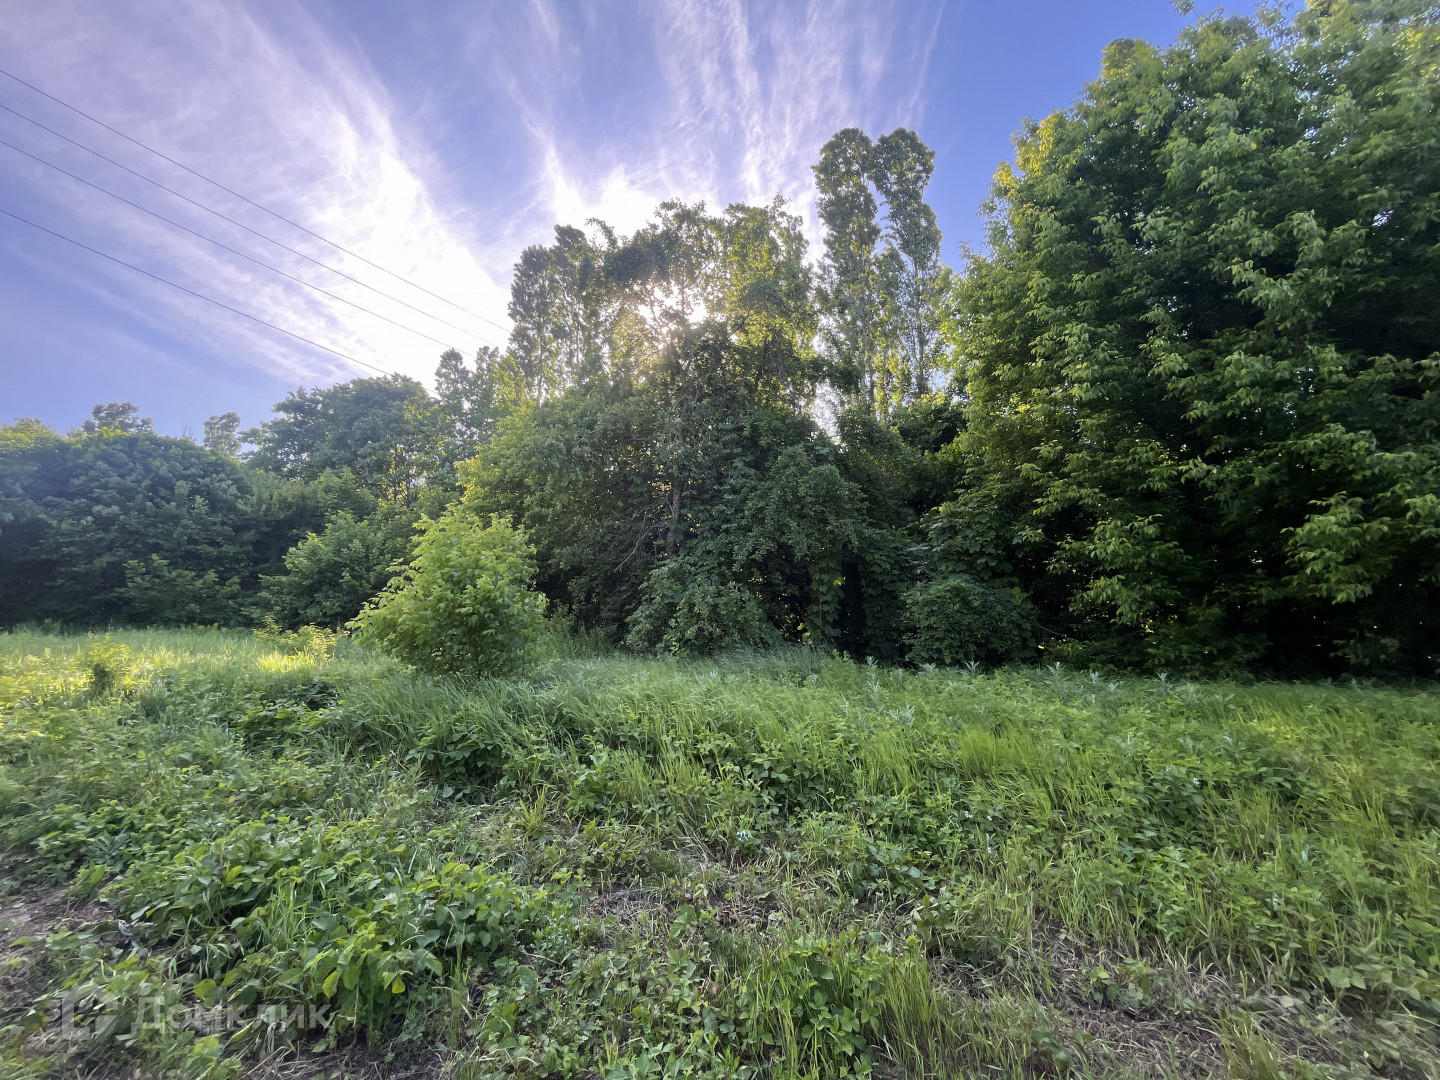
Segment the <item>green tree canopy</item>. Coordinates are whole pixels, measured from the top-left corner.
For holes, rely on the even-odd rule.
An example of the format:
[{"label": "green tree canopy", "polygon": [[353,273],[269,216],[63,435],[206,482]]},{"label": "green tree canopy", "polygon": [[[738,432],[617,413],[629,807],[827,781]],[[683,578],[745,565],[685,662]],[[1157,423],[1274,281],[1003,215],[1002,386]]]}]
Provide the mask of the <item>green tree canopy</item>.
[{"label": "green tree canopy", "polygon": [[91,435],[106,429],[126,433],[154,433],[153,419],[140,417],[138,407],[132,402],[112,402],[105,404],[97,404],[92,408],[91,417],[84,422],[78,432]]},{"label": "green tree canopy", "polygon": [[938,220],[925,199],[935,157],[913,131],[838,131],[814,168],[825,250],[810,265],[800,221],[783,206],[664,204],[630,236],[593,220],[521,252],[512,281],[508,345],[440,357],[435,393],[396,375],[292,392],[261,427],[242,433],[232,412],[206,422],[205,449],[158,438],[133,403],[104,404],[69,438],[24,421],[0,436],[0,549],[22,573],[4,586],[5,617],[188,622],[250,615],[335,625],[352,615],[410,550],[416,520],[459,521],[511,520],[535,549],[537,586],[585,625],[642,649],[700,651],[794,640],[888,661],[952,663],[1048,656],[1154,668],[1435,673],[1440,647],[1440,396],[1440,16],[1422,0],[1317,0],[1296,16],[1200,17],[1168,49],[1122,40],[1107,49],[1100,77],[1072,108],[1025,127],[988,203],[991,245],[955,276],[943,264]]},{"label": "green tree canopy", "polygon": [[242,444],[238,434],[240,418],[237,413],[231,411],[217,415],[213,415],[205,420],[202,445],[210,449],[229,457],[238,457]]},{"label": "green tree canopy", "polygon": [[361,520],[348,510],[335,511],[319,531],[309,533],[284,554],[284,573],[266,576],[253,610],[260,618],[268,616],[287,630],[312,625],[338,628],[356,617],[366,602],[377,595],[410,557],[415,541],[415,516],[405,507],[386,503]]},{"label": "green tree canopy", "polygon": [[467,366],[460,352],[451,349],[442,354],[436,373],[436,384],[440,405],[449,429],[447,444],[442,448],[442,456],[448,464],[467,459],[492,438],[499,419],[513,402],[507,394],[504,377],[507,367],[504,354],[496,348],[483,346],[477,351],[474,366]]},{"label": "green tree canopy", "polygon": [[817,294],[822,347],[833,366],[830,376],[850,407],[860,407],[883,419],[900,406],[930,394],[948,348],[940,332],[950,273],[941,260],[941,234],[935,214],[923,197],[933,173],[934,154],[913,131],[901,128],[874,140],[857,128],[846,128],[827,141],[815,170],[820,220],[825,227],[825,250],[819,269]]},{"label": "green tree canopy", "polygon": [[243,438],[257,447],[249,459],[253,465],[291,478],[309,481],[328,475],[347,477],[375,498],[408,504],[414,501],[427,476],[436,471],[449,428],[444,410],[417,381],[397,375],[353,380],[323,389],[297,389],[274,407],[280,415],[244,433]]},{"label": "green tree canopy", "polygon": [[[537,311],[536,264],[571,283],[546,292],[546,326],[564,327],[582,347],[551,364],[544,384],[525,378],[524,406],[505,419],[469,474],[469,501],[478,511],[511,513],[538,548],[541,587],[591,625],[600,625],[644,648],[699,649],[768,642],[785,635],[825,640],[834,609],[840,553],[852,532],[845,516],[860,496],[837,471],[834,448],[808,413],[826,369],[811,347],[816,325],[799,221],[778,203],[767,207],[733,206],[715,215],[698,206],[666,202],[646,227],[623,239],[598,224],[594,242],[562,228],[558,247],[517,267],[513,312]],[[583,249],[578,265],[558,260]],[[532,328],[520,344],[540,340]]]},{"label": "green tree canopy", "polygon": [[1025,128],[1014,165],[1000,170],[991,207],[991,254],[973,260],[957,293],[957,371],[972,397],[961,445],[968,483],[937,520],[935,538],[954,563],[1017,577],[1041,607],[1041,623],[1060,636],[1092,641],[1089,656],[1143,656],[1157,665],[1261,664],[1300,669],[1369,665],[1433,671],[1440,642],[1440,313],[1440,24],[1430,3],[1326,0],[1287,20],[1204,17],[1168,49],[1122,40],[1107,50],[1102,74],[1077,106]]},{"label": "green tree canopy", "polygon": [[249,508],[250,487],[238,463],[189,442],[103,424],[94,433],[66,439],[32,421],[0,429],[0,565],[0,624],[51,619],[75,625],[232,623],[239,618],[238,589],[254,572],[254,547],[261,528]]}]

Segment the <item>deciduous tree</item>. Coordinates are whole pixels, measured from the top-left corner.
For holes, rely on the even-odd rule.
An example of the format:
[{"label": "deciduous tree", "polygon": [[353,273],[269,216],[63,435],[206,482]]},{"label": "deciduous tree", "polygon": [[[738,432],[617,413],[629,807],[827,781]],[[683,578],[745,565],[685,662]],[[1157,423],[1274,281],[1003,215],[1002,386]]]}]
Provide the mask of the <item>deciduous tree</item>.
[{"label": "deciduous tree", "polygon": [[972,395],[963,447],[969,483],[949,515],[958,523],[1008,506],[1011,522],[992,535],[1055,631],[1086,642],[1092,657],[1144,656],[1155,666],[1264,665],[1307,670],[1359,665],[1433,672],[1440,647],[1440,271],[1440,22],[1426,2],[1316,3],[1293,19],[1204,17],[1168,49],[1122,40],[1107,50],[1102,74],[1076,106],[1025,129],[1013,164],[998,174],[991,211],[991,255],[973,260],[957,293],[959,374]]}]

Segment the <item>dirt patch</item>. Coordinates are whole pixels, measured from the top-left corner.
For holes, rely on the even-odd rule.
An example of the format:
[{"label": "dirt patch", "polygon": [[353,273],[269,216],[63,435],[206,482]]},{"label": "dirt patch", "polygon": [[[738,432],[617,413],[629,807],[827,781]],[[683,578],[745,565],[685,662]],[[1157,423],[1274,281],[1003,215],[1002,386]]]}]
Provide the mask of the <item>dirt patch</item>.
[{"label": "dirt patch", "polygon": [[777,905],[753,894],[743,895],[738,893],[720,902],[715,908],[715,917],[718,924],[728,930],[737,931],[753,931],[768,924],[772,914],[779,910]]},{"label": "dirt patch", "polygon": [[109,916],[109,909],[98,903],[79,905],[66,898],[64,887],[52,887],[29,899],[0,908],[0,1013],[9,1014],[29,1008],[47,989],[48,970],[44,960],[44,938],[62,929],[72,929],[100,922]]},{"label": "dirt patch", "polygon": [[1183,1018],[1133,1015],[1118,1009],[1096,1006],[1066,997],[1050,1005],[1057,1020],[1057,1032],[1066,1044],[1078,1050],[1091,1069],[1102,1076],[1122,1068],[1146,1077],[1195,1077],[1224,1075],[1226,1064],[1224,1045],[1217,1030],[1205,1017]]},{"label": "dirt patch", "polygon": [[358,1045],[317,1054],[301,1050],[284,1050],[255,1063],[242,1076],[243,1080],[439,1080],[443,1073],[447,1056],[437,1051],[418,1051],[412,1054],[388,1054]]},{"label": "dirt patch", "polygon": [[647,917],[669,918],[669,907],[650,893],[623,887],[602,892],[589,901],[584,908],[585,915],[592,918],[613,918],[623,927],[635,926]]},{"label": "dirt patch", "polygon": [[1161,955],[1130,955],[1049,927],[1000,957],[976,964],[941,955],[929,961],[933,982],[951,993],[979,1002],[998,996],[1033,1002],[1037,1014],[1016,1032],[1023,1044],[1047,1029],[1057,1042],[1051,1051],[1034,1053],[1024,1068],[1037,1076],[1056,1072],[1050,1059],[1058,1049],[1093,1074],[1186,1080],[1229,1074],[1233,1056],[1262,1055],[1265,1069],[1286,1069],[1294,1061],[1317,1065],[1383,1065],[1380,1074],[1398,1077],[1430,1075],[1414,1063],[1433,1060],[1428,1027],[1417,1021],[1407,1027],[1396,1015],[1369,1018],[1341,1010],[1323,996],[1275,987],[1250,987],[1213,966],[1189,964]]},{"label": "dirt patch", "polygon": [[[1242,992],[1212,970],[1189,968],[1155,957],[1128,957],[1088,941],[1079,940],[1058,928],[1048,929],[1039,950],[1061,992],[1048,1004],[1057,1022],[1057,1033],[1083,1056],[1091,1069],[1103,1073],[1123,1068],[1144,1077],[1196,1077],[1223,1074],[1227,1068],[1225,1045],[1218,1029],[1217,1013],[1226,1006],[1233,1007]],[[1098,1000],[1095,973],[1103,970],[1117,978],[1115,990],[1135,992],[1136,986],[1124,987],[1126,964],[1143,960],[1145,1001],[1124,1003]]]}]

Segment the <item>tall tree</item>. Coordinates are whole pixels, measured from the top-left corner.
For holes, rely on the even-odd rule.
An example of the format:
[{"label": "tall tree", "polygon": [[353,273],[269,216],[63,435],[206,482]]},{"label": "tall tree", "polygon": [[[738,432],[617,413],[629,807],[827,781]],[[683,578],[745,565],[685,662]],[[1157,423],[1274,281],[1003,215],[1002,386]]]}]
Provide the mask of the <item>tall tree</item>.
[{"label": "tall tree", "polygon": [[79,430],[86,434],[93,434],[105,430],[127,433],[154,433],[153,419],[140,417],[138,407],[132,402],[112,402],[105,404],[96,404],[91,411],[91,417],[84,422]]},{"label": "tall tree", "polygon": [[942,237],[934,211],[923,198],[933,173],[934,154],[913,131],[901,128],[877,139],[872,157],[873,183],[884,199],[887,211],[880,262],[886,320],[900,356],[901,383],[906,401],[924,397],[932,392],[934,374],[943,362],[947,349],[940,333],[945,301],[948,297],[949,273],[940,258]]},{"label": "tall tree", "polygon": [[511,384],[508,395],[539,403],[550,399],[569,386],[604,369],[609,360],[615,296],[603,272],[607,251],[614,247],[614,235],[603,223],[593,222],[595,238],[572,226],[557,226],[555,244],[526,248],[515,266],[509,311],[513,326],[505,362]]},{"label": "tall tree", "polygon": [[1042,607],[1042,623],[1094,643],[1089,656],[1146,657],[1158,665],[1265,664],[1307,670],[1367,665],[1433,672],[1440,645],[1440,296],[1440,24],[1428,2],[1326,0],[1293,19],[1204,18],[1164,51],[1135,40],[1111,45],[1100,77],[1077,106],[1028,127],[995,184],[990,256],[974,260],[959,293],[958,358],[973,401],[962,443],[971,484],[949,512],[970,551],[1000,551]]},{"label": "tall tree", "polygon": [[242,444],[238,434],[240,419],[238,414],[232,411],[210,417],[205,421],[202,445],[228,457],[238,457]]},{"label": "tall tree", "polygon": [[871,182],[873,141],[860,129],[848,128],[838,133],[823,147],[820,162],[814,167],[820,219],[825,228],[825,253],[821,262],[817,293],[823,315],[821,325],[824,344],[834,363],[833,377],[844,393],[857,397],[868,412],[884,411],[894,392],[890,377],[892,366],[883,324],[884,290],[875,250],[882,233],[877,217],[879,208]]},{"label": "tall tree", "polygon": [[733,206],[716,215],[694,204],[663,203],[650,224],[611,245],[597,267],[613,330],[605,365],[558,395],[508,416],[471,471],[470,499],[477,510],[510,512],[539,549],[541,585],[591,625],[602,625],[642,646],[698,650],[734,643],[759,644],[782,635],[826,640],[849,510],[857,496],[833,464],[833,449],[807,412],[825,368],[811,347],[816,327],[800,222],[778,203],[765,207]]},{"label": "tall tree", "polygon": [[821,220],[826,230],[817,294],[821,312],[822,343],[834,366],[833,378],[843,395],[882,420],[899,407],[929,395],[947,349],[940,331],[948,292],[948,272],[940,260],[941,236],[934,213],[923,197],[933,172],[933,154],[912,130],[898,129],[874,142],[860,129],[850,128],[837,133],[824,147],[815,171]]},{"label": "tall tree", "polygon": [[505,354],[497,348],[482,345],[477,351],[473,366],[467,366],[459,351],[451,349],[442,354],[435,376],[440,407],[448,421],[450,444],[445,453],[450,461],[459,461],[472,457],[479,447],[493,438],[499,418],[522,402]]},{"label": "tall tree", "polygon": [[324,389],[296,390],[274,407],[280,416],[244,433],[243,438],[257,447],[249,459],[252,464],[287,477],[311,481],[326,475],[346,477],[375,498],[408,505],[414,502],[427,477],[437,468],[446,435],[446,418],[439,405],[419,382],[398,375],[354,380]]}]

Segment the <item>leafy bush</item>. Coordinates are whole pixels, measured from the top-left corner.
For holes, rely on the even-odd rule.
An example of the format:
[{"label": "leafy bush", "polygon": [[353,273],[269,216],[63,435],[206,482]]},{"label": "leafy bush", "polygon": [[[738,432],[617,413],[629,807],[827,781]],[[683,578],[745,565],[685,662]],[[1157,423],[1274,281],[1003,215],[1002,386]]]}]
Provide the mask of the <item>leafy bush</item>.
[{"label": "leafy bush", "polygon": [[81,668],[88,668],[88,690],[94,697],[104,697],[122,688],[126,683],[132,661],[129,650],[109,638],[90,635],[87,643],[76,656]]},{"label": "leafy bush", "polygon": [[498,516],[486,527],[472,514],[458,507],[433,520],[424,517],[416,557],[410,567],[361,612],[351,625],[393,655],[428,673],[486,676],[519,668],[542,623],[544,597],[529,588],[535,574],[534,555],[522,532]]},{"label": "leafy bush", "polygon": [[[282,818],[248,822],[211,841],[199,843],[169,859],[140,865],[116,891],[152,925],[155,939],[174,938],[192,946],[203,978],[194,991],[209,1004],[219,996],[248,1005],[253,999],[335,1005],[334,1030],[377,1024],[389,1014],[411,982],[517,949],[545,913],[544,893],[521,888],[483,869],[441,858],[423,860],[415,850],[428,840],[394,834],[372,819],[330,825]],[[294,927],[307,927],[297,940]]]},{"label": "leafy bush", "polygon": [[736,647],[761,647],[776,644],[779,639],[757,594],[743,583],[716,572],[700,560],[676,558],[662,564],[650,574],[644,589],[644,601],[631,617],[628,643],[635,648],[652,648],[671,653],[698,653]]},{"label": "leafy bush", "polygon": [[783,937],[775,949],[760,952],[738,986],[736,1014],[746,1035],[758,1045],[775,1050],[787,1061],[805,1064],[834,1076],[868,1075],[872,1062],[870,1044],[880,1041],[888,970],[895,959],[873,946],[864,950],[853,934],[839,940],[803,935]]},{"label": "leafy bush", "polygon": [[51,619],[82,627],[127,622],[154,625],[206,623],[233,624],[238,618],[239,585],[253,564],[255,545],[266,525],[254,512],[248,477],[237,463],[184,440],[107,428],[68,439],[33,423],[4,428],[0,435],[0,554],[0,621],[6,625]]},{"label": "leafy bush", "polygon": [[908,595],[908,607],[912,630],[909,636],[910,657],[914,662],[953,665],[971,661],[1002,663],[1022,655],[1030,632],[1030,616],[1027,604],[1019,591],[991,582],[981,582],[962,574],[952,574],[923,582]]},{"label": "leafy bush", "polygon": [[332,516],[321,533],[310,533],[284,555],[286,574],[265,577],[257,609],[284,627],[295,628],[304,625],[340,626],[355,617],[364,605],[384,588],[394,572],[394,567],[409,558],[413,546],[415,513],[402,506],[386,505],[362,521],[343,509]]}]

